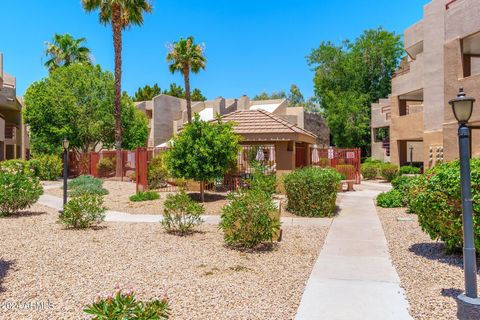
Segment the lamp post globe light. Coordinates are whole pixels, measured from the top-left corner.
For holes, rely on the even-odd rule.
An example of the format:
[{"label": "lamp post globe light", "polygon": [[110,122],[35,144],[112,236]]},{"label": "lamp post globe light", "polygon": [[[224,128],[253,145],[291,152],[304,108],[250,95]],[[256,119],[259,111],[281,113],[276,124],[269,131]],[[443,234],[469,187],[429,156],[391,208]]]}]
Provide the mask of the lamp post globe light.
[{"label": "lamp post globe light", "polygon": [[[68,169],[68,155],[69,141],[65,137],[62,142],[63,152],[63,165],[64,163],[63,170],[63,210],[65,206],[67,202],[67,189]],[[64,211],[62,210],[61,210],[62,213]]]},{"label": "lamp post globe light", "polygon": [[458,132],[460,167],[461,193],[462,199],[463,248],[463,256],[465,287],[465,293],[458,296],[457,301],[457,317],[460,319],[480,319],[480,299],[478,298],[477,283],[477,275],[476,256],[474,242],[473,215],[470,167],[470,130],[476,127],[467,125],[472,113],[475,99],[467,96],[461,87],[456,98],[449,101],[456,119],[459,125]]}]

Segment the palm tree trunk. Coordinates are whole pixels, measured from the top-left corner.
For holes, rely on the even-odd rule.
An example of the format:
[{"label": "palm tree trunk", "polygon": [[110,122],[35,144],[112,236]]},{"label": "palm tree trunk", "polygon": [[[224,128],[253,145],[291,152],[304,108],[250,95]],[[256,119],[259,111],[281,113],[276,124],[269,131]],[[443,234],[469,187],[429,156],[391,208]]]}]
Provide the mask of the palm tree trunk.
[{"label": "palm tree trunk", "polygon": [[112,10],[112,26],[114,46],[115,66],[114,77],[115,77],[114,100],[115,135],[116,163],[116,177],[122,177],[122,163],[121,159],[122,153],[121,151],[122,141],[121,107],[121,94],[122,56],[122,35],[121,12],[120,8],[114,7]]},{"label": "palm tree trunk", "polygon": [[183,71],[185,86],[185,96],[187,103],[187,113],[188,123],[191,123],[192,121],[191,99],[190,87],[189,76],[189,69],[187,68],[186,67]]}]

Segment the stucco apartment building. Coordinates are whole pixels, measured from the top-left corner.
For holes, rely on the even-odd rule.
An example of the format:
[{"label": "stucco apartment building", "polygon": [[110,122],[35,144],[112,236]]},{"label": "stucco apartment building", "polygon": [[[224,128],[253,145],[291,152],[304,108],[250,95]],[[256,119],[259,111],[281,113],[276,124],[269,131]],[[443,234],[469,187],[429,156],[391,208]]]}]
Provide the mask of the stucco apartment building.
[{"label": "stucco apartment building", "polygon": [[[372,157],[402,165],[413,162],[426,168],[432,167],[439,161],[449,161],[458,157],[457,131],[458,125],[450,108],[448,101],[456,96],[460,87],[464,88],[467,94],[477,99],[477,105],[474,109],[471,122],[478,125],[480,121],[480,21],[480,0],[434,0],[424,6],[424,18],[404,31],[404,47],[407,55],[402,61],[392,81],[392,91],[390,96],[372,105]],[[472,156],[480,156],[480,133],[474,130],[472,141]],[[388,133],[386,138],[384,132]]]},{"label": "stucco apartment building", "polygon": [[[320,147],[329,147],[329,131],[323,118],[318,114],[306,112],[302,107],[288,107],[288,101],[285,99],[271,100],[251,100],[245,95],[237,99],[226,99],[221,97],[214,100],[209,100],[202,102],[192,102],[192,113],[198,113],[201,119],[207,121],[213,120],[217,114],[224,116],[234,112],[240,111],[263,110],[294,125],[311,132],[317,136],[316,144]],[[162,94],[155,97],[150,101],[137,102],[136,106],[147,115],[149,122],[149,133],[148,146],[153,147],[166,146],[166,144],[183,126],[187,121],[186,100]]]},{"label": "stucco apartment building", "polygon": [[26,126],[22,123],[22,113],[23,103],[22,99],[16,96],[16,78],[8,74],[3,71],[3,56],[0,52],[0,161],[4,160],[28,157],[29,151],[29,144],[27,130]]}]

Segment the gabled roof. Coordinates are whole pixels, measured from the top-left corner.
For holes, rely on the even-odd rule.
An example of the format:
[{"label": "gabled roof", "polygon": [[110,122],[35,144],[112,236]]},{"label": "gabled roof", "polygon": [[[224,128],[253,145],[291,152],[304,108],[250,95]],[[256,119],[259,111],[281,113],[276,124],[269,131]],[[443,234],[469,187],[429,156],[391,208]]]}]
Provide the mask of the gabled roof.
[{"label": "gabled roof", "polygon": [[[279,134],[284,135],[286,134],[305,135],[316,140],[316,135],[285,120],[276,115],[262,109],[255,110],[246,110],[236,111],[222,116],[222,121],[226,122],[230,121],[234,122],[234,132],[241,135],[249,134],[247,135],[258,134],[267,134],[272,135]],[[284,140],[283,138],[278,140]]]}]

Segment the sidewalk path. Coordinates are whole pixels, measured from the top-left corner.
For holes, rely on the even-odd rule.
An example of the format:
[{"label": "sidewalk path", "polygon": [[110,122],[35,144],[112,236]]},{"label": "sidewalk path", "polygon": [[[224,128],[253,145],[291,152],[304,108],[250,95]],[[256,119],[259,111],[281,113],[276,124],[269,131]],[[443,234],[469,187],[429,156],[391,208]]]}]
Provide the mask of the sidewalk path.
[{"label": "sidewalk path", "polygon": [[[112,222],[127,222],[134,223],[136,222],[157,223],[162,220],[162,215],[154,214],[132,214],[123,212],[107,210],[105,221]],[[281,217],[282,226],[309,226],[328,227],[332,222],[332,218],[313,218]],[[40,198],[37,203],[58,210],[62,210],[62,199],[58,197],[47,194],[43,194]],[[218,224],[220,220],[220,216],[216,215],[203,215],[202,218],[205,223],[214,224]],[[44,189],[48,189],[51,187],[47,187]]]},{"label": "sidewalk path", "polygon": [[383,229],[372,200],[377,194],[388,189],[388,185],[371,183],[359,185],[358,191],[342,195],[339,215],[333,221],[321,252],[315,264],[305,290],[295,320],[302,320],[353,320],[357,319],[362,320],[412,319],[408,312],[408,303],[405,298],[398,275],[391,262]]}]

